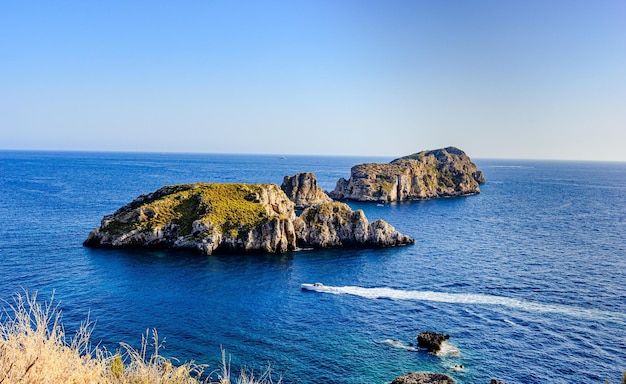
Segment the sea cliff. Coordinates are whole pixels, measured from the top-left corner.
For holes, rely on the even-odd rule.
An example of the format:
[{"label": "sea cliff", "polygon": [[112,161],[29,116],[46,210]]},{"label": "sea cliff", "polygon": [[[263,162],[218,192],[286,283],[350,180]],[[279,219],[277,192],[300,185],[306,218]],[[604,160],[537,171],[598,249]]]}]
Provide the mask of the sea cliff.
[{"label": "sea cliff", "polygon": [[281,189],[285,192],[289,199],[293,201],[296,209],[303,209],[312,205],[326,203],[334,201],[319,187],[318,188],[316,176],[312,173],[305,172],[290,176],[285,176],[281,185]]},{"label": "sea cliff", "polygon": [[479,184],[485,183],[484,175],[463,151],[454,146],[430,151],[424,151],[396,159],[387,164],[370,163],[357,165],[351,168],[351,177],[347,180],[342,178],[337,182],[336,187],[329,195],[336,200],[375,201],[388,202],[408,200],[415,200],[439,197],[449,197],[480,193]]},{"label": "sea cliff", "polygon": [[[276,184],[222,184],[198,183],[167,186],[147,195],[143,195],[102,219],[100,227],[93,230],[83,244],[89,247],[143,247],[188,249],[207,255],[223,252],[256,252],[281,253],[306,247],[319,248],[352,246],[371,247],[393,246],[414,243],[413,239],[400,233],[381,219],[370,224],[362,211],[353,212],[346,204],[338,202],[309,203],[300,216],[296,215],[294,202]],[[307,195],[318,196],[316,182]]]}]

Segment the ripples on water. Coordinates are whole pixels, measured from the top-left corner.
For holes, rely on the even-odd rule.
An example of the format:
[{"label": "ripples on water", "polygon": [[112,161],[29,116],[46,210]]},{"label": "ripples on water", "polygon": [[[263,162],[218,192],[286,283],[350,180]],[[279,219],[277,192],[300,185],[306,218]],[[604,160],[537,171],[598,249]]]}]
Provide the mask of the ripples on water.
[{"label": "ripples on water", "polygon": [[[476,161],[488,180],[480,195],[382,206],[352,203],[353,209],[363,209],[369,219],[382,218],[417,240],[416,246],[374,250],[336,250],[296,252],[282,255],[201,257],[181,252],[98,250],[82,248],[81,243],[103,217],[140,195],[168,184],[207,181],[281,182],[284,175],[305,171],[316,172],[321,186],[329,191],[339,177],[348,177],[350,166],[366,161],[388,161],[392,159],[211,155],[103,154],[23,152],[0,152],[0,298],[7,299],[22,289],[39,290],[41,299],[54,292],[63,310],[66,328],[75,327],[88,316],[97,322],[93,337],[114,350],[121,341],[138,344],[145,329],[154,327],[167,339],[164,354],[215,366],[222,346],[233,355],[233,365],[262,366],[269,361],[288,383],[385,383],[406,372],[423,370],[448,372],[460,383],[482,383],[494,376],[509,383],[619,382],[626,367],[626,211],[626,164],[510,161]],[[420,331],[429,329],[451,334],[450,344],[462,354],[441,357],[391,345],[389,339],[409,346]],[[300,283],[317,281],[337,287],[342,294],[320,294],[300,291]],[[456,364],[464,364],[464,371],[452,370]]]}]

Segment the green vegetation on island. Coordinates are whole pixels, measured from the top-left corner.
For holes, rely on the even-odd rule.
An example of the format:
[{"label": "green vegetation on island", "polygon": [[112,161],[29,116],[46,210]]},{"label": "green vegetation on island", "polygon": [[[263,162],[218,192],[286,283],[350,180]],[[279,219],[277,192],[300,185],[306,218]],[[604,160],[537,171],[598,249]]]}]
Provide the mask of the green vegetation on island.
[{"label": "green vegetation on island", "polygon": [[205,224],[211,223],[223,232],[228,232],[232,237],[237,237],[240,231],[246,232],[255,227],[268,221],[271,216],[280,216],[271,214],[261,203],[259,199],[263,188],[269,188],[269,185],[201,183],[166,186],[149,195],[139,198],[129,205],[120,209],[119,213],[128,212],[127,214],[117,215],[105,220],[103,228],[110,233],[119,234],[135,230],[161,230],[167,225],[172,225],[177,227],[178,236],[200,235],[194,232],[193,222],[197,220]]}]

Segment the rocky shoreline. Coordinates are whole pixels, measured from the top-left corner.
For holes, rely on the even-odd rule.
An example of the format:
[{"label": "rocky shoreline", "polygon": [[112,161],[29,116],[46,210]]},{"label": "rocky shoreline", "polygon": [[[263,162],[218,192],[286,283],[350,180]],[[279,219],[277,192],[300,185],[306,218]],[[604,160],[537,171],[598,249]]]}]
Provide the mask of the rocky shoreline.
[{"label": "rocky shoreline", "polygon": [[415,372],[411,372],[403,375],[393,380],[390,384],[455,384],[456,382],[450,376],[440,373]]}]

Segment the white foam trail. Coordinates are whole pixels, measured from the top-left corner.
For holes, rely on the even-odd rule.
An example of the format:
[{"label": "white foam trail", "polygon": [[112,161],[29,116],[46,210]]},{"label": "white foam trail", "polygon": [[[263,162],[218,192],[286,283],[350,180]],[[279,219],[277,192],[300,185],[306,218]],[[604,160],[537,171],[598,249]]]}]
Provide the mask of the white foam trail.
[{"label": "white foam trail", "polygon": [[519,327],[520,326],[516,323],[508,319],[503,319],[503,321],[513,326]]},{"label": "white foam trail", "polygon": [[441,345],[439,350],[436,354],[441,357],[459,357],[461,356],[461,352],[457,347],[450,343],[446,341],[444,341]]},{"label": "white foam trail", "polygon": [[[440,350],[436,354],[437,356],[444,357],[459,357],[461,354],[460,350],[455,346],[445,340],[441,345]],[[420,350],[420,348],[409,344],[405,344],[397,340],[386,339],[382,341],[382,342],[393,346],[397,348],[416,352]]]},{"label": "white foam trail", "polygon": [[403,349],[411,351],[419,351],[419,348],[417,348],[413,346],[404,344],[401,342],[397,340],[385,339],[387,340],[383,340],[383,343],[389,344],[397,348]]},{"label": "white foam trail", "polygon": [[545,304],[505,297],[492,295],[465,293],[450,293],[427,291],[413,291],[401,290],[390,288],[367,288],[355,286],[344,286],[342,287],[335,287],[328,293],[339,294],[348,294],[373,299],[386,298],[396,300],[430,301],[435,302],[466,304],[491,305],[498,305],[530,312],[562,314],[579,318],[592,318],[602,320],[617,321],[622,322],[626,321],[626,314],[615,312],[581,308],[573,306],[550,304]]}]

